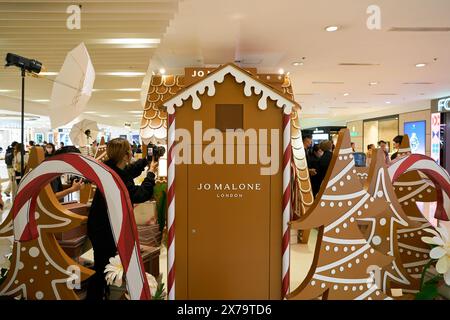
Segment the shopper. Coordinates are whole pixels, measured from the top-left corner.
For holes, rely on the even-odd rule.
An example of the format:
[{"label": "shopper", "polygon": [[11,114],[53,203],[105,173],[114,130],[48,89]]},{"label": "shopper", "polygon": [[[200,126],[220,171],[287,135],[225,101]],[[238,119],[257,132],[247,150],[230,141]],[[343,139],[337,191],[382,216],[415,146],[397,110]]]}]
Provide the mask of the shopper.
[{"label": "shopper", "polygon": [[[107,206],[104,198],[100,191],[97,189],[91,206],[87,225],[88,231],[88,235],[91,241],[94,252],[94,268],[96,273],[91,278],[88,287],[87,300],[101,300],[108,297],[108,290],[104,274],[104,270],[110,258],[115,256],[117,251],[108,216]],[[138,160],[132,164],[129,164],[132,156],[131,148],[129,142],[125,139],[119,137],[108,142],[106,150],[108,160],[104,163],[114,170],[120,177],[127,188],[130,199],[133,204],[148,201],[152,197],[155,184],[155,176],[158,164],[153,161],[149,164],[149,161],[145,158]],[[135,185],[133,179],[139,176],[148,165],[150,167],[146,177],[140,186]]]},{"label": "shopper", "polygon": [[65,146],[64,142],[60,142],[59,148],[61,149],[62,148]]},{"label": "shopper", "polygon": [[375,146],[374,144],[370,144],[367,146],[366,161],[366,166],[368,167],[370,166],[373,152],[374,148],[375,150]]},{"label": "shopper", "polygon": [[22,179],[21,171],[22,165],[21,167],[22,159],[21,152],[24,152],[23,158],[24,162],[23,163],[24,172],[26,172],[26,168],[28,161],[28,152],[25,152],[23,145],[24,144],[18,143],[15,145],[14,154],[14,163],[15,177],[17,185],[17,187],[20,183],[21,177]]},{"label": "shopper", "polygon": [[[330,164],[333,155],[332,150],[332,145],[333,145],[332,141],[322,141],[319,146],[319,147],[323,152],[323,154],[320,159],[318,163],[317,178],[319,185],[319,187],[324,180]],[[320,186],[319,189],[320,191]]]},{"label": "shopper", "polygon": [[389,166],[390,160],[388,149],[387,146],[387,142],[383,140],[380,140],[378,143],[378,147],[380,148],[384,155],[385,160],[385,164]]},{"label": "shopper", "polygon": [[48,157],[54,155],[56,150],[55,145],[52,143],[47,143],[45,146],[45,157]]},{"label": "shopper", "polygon": [[15,178],[14,161],[14,153],[15,147],[18,142],[14,141],[13,141],[10,146],[9,145],[5,153],[5,162],[7,167],[8,177],[8,185],[5,190],[4,192],[7,197],[11,197],[11,193],[14,196],[16,193],[17,187]]},{"label": "shopper", "polygon": [[355,153],[356,151],[356,146],[355,142],[351,142],[351,144],[352,152]]},{"label": "shopper", "polygon": [[403,135],[398,135],[393,139],[394,145],[394,149],[397,151],[391,156],[391,160],[395,160],[398,156],[398,151],[399,153],[400,146],[403,140]]},{"label": "shopper", "polygon": [[[312,149],[312,153],[309,159],[308,166],[310,172],[310,176],[311,184],[313,192],[313,195],[316,196],[320,189],[320,186],[321,182],[317,173],[318,173],[319,169],[319,164],[320,160],[323,155],[323,150],[321,149],[320,148],[318,144],[315,144]],[[313,174],[311,174],[312,169],[313,170]]]}]

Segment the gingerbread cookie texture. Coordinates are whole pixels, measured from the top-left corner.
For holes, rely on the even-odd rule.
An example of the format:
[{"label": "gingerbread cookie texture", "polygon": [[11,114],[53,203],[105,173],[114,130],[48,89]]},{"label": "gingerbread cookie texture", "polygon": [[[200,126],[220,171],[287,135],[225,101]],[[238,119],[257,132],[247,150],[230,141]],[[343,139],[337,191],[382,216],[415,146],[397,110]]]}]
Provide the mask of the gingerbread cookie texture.
[{"label": "gingerbread cookie texture", "polygon": [[[83,281],[84,281],[95,272],[80,265],[69,257],[62,249],[55,238],[54,233],[66,232],[84,223],[87,218],[73,213],[63,208],[56,198],[51,188],[47,186],[39,193],[35,215],[39,237],[33,240],[22,242],[15,241],[12,254],[11,267],[5,280],[0,287],[0,295],[15,297],[31,300],[75,300],[79,299],[74,290]],[[42,148],[33,148],[30,153],[30,169],[34,168],[44,160],[44,152]],[[13,236],[13,218],[10,214],[0,227],[0,236]]]},{"label": "gingerbread cookie texture", "polygon": [[391,264],[394,258],[381,253],[374,248],[361,231],[358,225],[358,220],[368,218],[376,217],[386,211],[388,204],[381,198],[370,194],[363,186],[357,174],[350,144],[350,133],[348,129],[343,129],[339,134],[337,146],[332,158],[327,174],[315,201],[304,217],[291,223],[292,228],[305,230],[306,229],[318,228],[319,232],[312,266],[306,278],[300,286],[288,295],[286,299],[330,299],[335,300],[390,299],[375,282],[375,270],[371,270],[371,266],[384,267]]}]

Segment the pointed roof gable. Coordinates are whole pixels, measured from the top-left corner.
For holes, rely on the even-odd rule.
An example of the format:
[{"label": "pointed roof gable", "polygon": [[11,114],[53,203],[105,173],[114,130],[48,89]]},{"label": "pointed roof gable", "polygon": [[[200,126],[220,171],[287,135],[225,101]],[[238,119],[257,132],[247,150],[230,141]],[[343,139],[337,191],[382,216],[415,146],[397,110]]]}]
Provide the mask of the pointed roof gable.
[{"label": "pointed roof gable", "polygon": [[269,98],[274,101],[278,107],[283,108],[284,114],[290,114],[293,107],[296,106],[300,107],[298,103],[292,100],[287,98],[281,94],[275,89],[253,76],[246,71],[233,64],[227,64],[208,74],[204,79],[192,84],[179,92],[163,104],[169,114],[173,114],[175,111],[175,107],[181,107],[185,101],[190,98],[194,99],[192,105],[195,110],[200,109],[201,105],[201,101],[198,95],[201,95],[205,93],[207,87],[207,96],[214,96],[216,90],[215,83],[223,83],[225,76],[229,74],[232,75],[237,83],[244,83],[244,95],[248,97],[255,93],[257,95],[262,94],[258,104],[259,109],[263,110],[267,110],[267,99]]}]

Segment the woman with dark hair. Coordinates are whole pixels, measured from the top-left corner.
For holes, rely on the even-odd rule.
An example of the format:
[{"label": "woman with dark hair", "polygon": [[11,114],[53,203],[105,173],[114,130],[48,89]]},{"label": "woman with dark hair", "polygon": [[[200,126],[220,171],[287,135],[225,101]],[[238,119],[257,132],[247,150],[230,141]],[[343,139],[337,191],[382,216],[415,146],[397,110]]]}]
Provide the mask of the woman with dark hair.
[{"label": "woman with dark hair", "polygon": [[394,144],[393,148],[397,150],[396,151],[395,153],[391,155],[391,160],[393,160],[397,158],[398,157],[398,153],[400,148],[400,146],[403,140],[403,135],[397,135],[393,140]]},{"label": "woman with dark hair", "polygon": [[323,154],[320,159],[318,163],[317,178],[319,186],[317,193],[320,189],[320,185],[324,180],[331,161],[333,155],[332,150],[333,142],[331,141],[322,141],[319,146],[319,147],[323,152]]},{"label": "woman with dark hair", "polygon": [[[108,297],[108,289],[104,273],[105,268],[108,263],[110,258],[116,256],[117,250],[108,216],[107,206],[104,198],[101,192],[97,189],[91,206],[87,225],[88,235],[91,241],[94,252],[94,268],[96,273],[90,278],[88,287],[87,296],[87,300],[101,300]],[[154,161],[150,163],[145,157],[130,164],[132,157],[131,147],[128,141],[122,138],[117,138],[108,142],[106,149],[108,159],[104,163],[114,170],[120,177],[127,188],[130,199],[132,204],[141,203],[150,200],[153,195],[153,189],[155,185],[155,174],[157,170],[158,163]],[[140,186],[134,185],[134,178],[139,177],[147,166],[150,167],[146,177]]]},{"label": "woman with dark hair", "polygon": [[23,167],[25,172],[28,161],[28,153],[26,152],[25,151],[22,143],[17,143],[14,148],[14,165],[15,175],[17,186],[18,186],[20,182],[22,177],[21,172],[22,164],[21,166],[22,161],[21,152],[25,153],[24,154],[23,159]]},{"label": "woman with dark hair", "polygon": [[47,143],[45,146],[45,157],[48,157],[54,154],[56,150],[55,145],[52,143]]}]

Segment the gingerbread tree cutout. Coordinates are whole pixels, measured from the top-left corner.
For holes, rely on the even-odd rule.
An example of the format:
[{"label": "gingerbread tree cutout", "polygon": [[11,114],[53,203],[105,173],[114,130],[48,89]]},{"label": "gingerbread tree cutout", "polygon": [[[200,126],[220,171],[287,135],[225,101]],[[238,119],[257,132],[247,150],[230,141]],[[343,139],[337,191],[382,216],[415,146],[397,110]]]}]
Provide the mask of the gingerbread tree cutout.
[{"label": "gingerbread tree cutout", "polygon": [[377,197],[389,204],[386,210],[381,214],[373,218],[360,219],[370,223],[366,236],[368,240],[376,250],[383,254],[392,256],[394,259],[389,266],[380,270],[380,284],[385,294],[390,295],[390,288],[409,288],[414,284],[415,279],[410,277],[406,270],[404,269],[398,245],[397,233],[399,228],[407,226],[419,226],[409,219],[398,201],[385,164],[383,151],[376,149],[373,154],[371,165],[369,171],[369,178],[366,183],[366,187],[368,191],[372,196]]},{"label": "gingerbread tree cutout", "polygon": [[[437,201],[437,194],[433,184],[424,175],[417,171],[413,171],[401,175],[398,181],[394,182],[394,188],[399,202],[411,221],[416,224],[399,228],[397,232],[397,237],[400,257],[404,268],[411,279],[411,284],[403,291],[411,293],[417,293],[420,287],[420,279],[424,267],[430,260],[429,254],[430,250],[430,246],[422,241],[421,237],[430,235],[424,229],[433,227],[423,215],[416,202],[433,202]],[[401,158],[410,155],[410,144],[408,135],[404,135],[399,151],[398,157]]]},{"label": "gingerbread tree cutout", "polygon": [[392,261],[393,257],[382,254],[374,249],[360,230],[356,219],[374,217],[386,210],[387,204],[379,197],[371,196],[363,187],[357,175],[350,142],[350,134],[349,129],[340,130],[337,146],[332,158],[328,171],[315,202],[305,216],[291,224],[292,228],[305,230],[314,228],[318,228],[319,232],[312,266],[306,278],[300,286],[286,298],[291,299],[313,299],[321,297],[323,299],[353,300],[368,299],[389,299],[375,283],[373,270],[389,265]]},{"label": "gingerbread tree cutout", "polygon": [[[73,213],[63,208],[56,198],[50,186],[46,186],[40,193],[37,201],[36,214],[37,227],[39,235],[37,239],[24,242],[14,242],[11,265],[7,277],[0,287],[0,295],[19,297],[31,300],[78,300],[77,294],[72,290],[81,281],[85,280],[95,272],[78,264],[68,256],[59,245],[53,233],[66,232],[85,222],[87,218]],[[44,150],[40,148],[33,148],[30,153],[30,169],[34,168],[44,160]],[[0,228],[0,236],[13,236],[12,216],[10,213]]]}]

